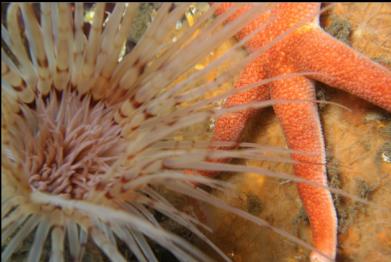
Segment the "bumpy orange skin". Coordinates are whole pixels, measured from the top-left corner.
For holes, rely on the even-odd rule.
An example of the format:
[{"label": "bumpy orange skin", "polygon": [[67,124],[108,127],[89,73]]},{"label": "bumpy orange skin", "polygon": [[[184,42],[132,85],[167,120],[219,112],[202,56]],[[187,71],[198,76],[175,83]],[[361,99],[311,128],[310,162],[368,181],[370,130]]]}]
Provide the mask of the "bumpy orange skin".
[{"label": "bumpy orange skin", "polygon": [[[235,86],[237,88],[271,77],[292,72],[317,72],[311,78],[325,83],[331,86],[345,90],[387,110],[391,112],[391,71],[375,63],[329,35],[318,26],[318,13],[321,5],[317,3],[284,3],[274,5],[271,13],[264,14],[253,21],[236,36],[241,39],[270,19],[274,18],[263,31],[246,43],[246,48],[251,52],[263,46],[296,24],[305,22],[305,24],[279,42],[245,68]],[[298,163],[294,165],[295,175],[327,186],[324,143],[316,103],[304,103],[280,104],[274,105],[274,110],[283,128],[288,145],[290,149],[307,151],[316,154],[308,155],[291,155]],[[335,259],[337,242],[337,220],[334,206],[328,190],[303,184],[298,184],[299,193],[310,220],[314,247],[331,259]],[[264,100],[269,98],[278,99],[315,101],[315,90],[311,79],[306,77],[296,77],[283,80],[275,81],[266,86],[262,86],[244,93],[235,95],[227,99],[224,107],[230,107],[235,105]],[[214,132],[213,141],[238,141],[247,122],[255,112],[251,109],[240,112],[225,115],[217,120]],[[218,6],[216,14],[223,14],[233,3],[225,3]],[[326,259],[314,251],[311,255],[311,261],[326,261]],[[233,20],[242,12],[251,7],[246,5],[228,19]],[[203,172],[204,175],[213,175],[214,173]]]}]

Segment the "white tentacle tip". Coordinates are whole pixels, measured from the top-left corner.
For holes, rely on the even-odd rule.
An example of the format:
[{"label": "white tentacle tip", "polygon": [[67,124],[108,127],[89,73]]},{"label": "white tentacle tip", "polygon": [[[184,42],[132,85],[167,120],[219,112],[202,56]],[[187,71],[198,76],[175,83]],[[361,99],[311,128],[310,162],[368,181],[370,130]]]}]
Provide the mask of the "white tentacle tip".
[{"label": "white tentacle tip", "polygon": [[336,259],[327,256],[323,254],[316,251],[313,251],[310,256],[310,261],[313,262],[334,262],[335,260]]}]

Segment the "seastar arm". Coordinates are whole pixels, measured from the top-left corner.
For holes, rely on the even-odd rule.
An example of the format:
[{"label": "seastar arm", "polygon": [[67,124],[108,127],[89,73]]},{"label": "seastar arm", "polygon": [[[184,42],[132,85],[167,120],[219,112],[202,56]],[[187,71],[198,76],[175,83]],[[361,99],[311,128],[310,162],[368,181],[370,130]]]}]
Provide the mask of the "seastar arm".
[{"label": "seastar arm", "polygon": [[[218,119],[216,123],[213,139],[215,141],[239,141],[240,138],[249,118],[254,114],[255,110],[253,109],[249,109],[238,112],[226,114]],[[231,96],[225,101],[223,108],[227,108],[253,102],[266,100],[269,96],[269,89],[265,86],[261,86],[248,90],[248,91]],[[235,88],[240,88],[253,83],[261,81],[265,75],[262,68],[262,59],[258,58],[247,66],[241,73],[239,79],[235,84]]]},{"label": "seastar arm", "polygon": [[[324,144],[321,129],[316,103],[301,103],[298,100],[304,100],[311,101],[315,100],[315,90],[311,81],[304,77],[296,77],[288,79],[276,81],[270,84],[270,94],[273,99],[288,99],[297,100],[295,104],[275,104],[274,109],[283,128],[289,149],[307,152],[310,154],[292,154],[292,158],[297,162],[294,166],[295,175],[313,182],[323,185],[327,185]],[[298,190],[302,201],[308,215],[310,221],[313,241],[315,248],[334,260],[336,250],[337,238],[336,240],[337,219],[333,203],[330,192],[324,188],[311,186],[307,184],[298,184]],[[316,252],[312,252],[311,257],[311,261],[329,261]]]},{"label": "seastar arm", "polygon": [[[216,120],[212,141],[212,142],[221,141],[238,142],[240,139],[247,124],[249,119],[253,116],[256,111],[255,109],[248,109],[237,112],[225,114]],[[234,106],[268,99],[269,95],[269,89],[265,86],[260,86],[229,97],[224,103],[223,108],[228,108]],[[235,88],[240,88],[253,83],[261,81],[264,77],[264,75],[261,59],[256,59],[245,68],[241,73],[238,82],[235,83]],[[209,159],[213,162],[227,162],[231,159]],[[216,172],[200,172],[206,176],[212,176],[216,174]],[[231,149],[226,147],[223,149]],[[211,149],[213,149],[212,145]]]},{"label": "seastar arm", "polygon": [[335,39],[319,28],[315,28],[304,33],[299,37],[297,42],[292,47],[290,55],[296,66],[299,71],[310,71],[322,73],[311,76],[312,78],[325,83],[331,86],[339,88],[364,99],[391,112],[391,71],[384,67],[372,61],[368,58],[360,54],[345,44]]}]

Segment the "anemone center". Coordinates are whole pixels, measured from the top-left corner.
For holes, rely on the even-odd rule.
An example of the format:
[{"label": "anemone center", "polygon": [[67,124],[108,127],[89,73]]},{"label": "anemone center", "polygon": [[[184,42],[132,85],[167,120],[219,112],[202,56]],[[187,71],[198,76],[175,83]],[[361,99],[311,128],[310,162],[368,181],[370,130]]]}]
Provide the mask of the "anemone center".
[{"label": "anemone center", "polygon": [[101,102],[95,103],[87,96],[83,97],[74,92],[64,91],[58,96],[54,92],[50,94],[46,100],[37,99],[35,110],[30,111],[34,121],[29,124],[29,133],[25,138],[25,166],[30,186],[34,189],[75,199],[82,199],[87,197],[87,193],[97,186],[112,165],[120,156],[124,149],[124,140],[121,136],[121,127],[114,120],[114,109]]}]

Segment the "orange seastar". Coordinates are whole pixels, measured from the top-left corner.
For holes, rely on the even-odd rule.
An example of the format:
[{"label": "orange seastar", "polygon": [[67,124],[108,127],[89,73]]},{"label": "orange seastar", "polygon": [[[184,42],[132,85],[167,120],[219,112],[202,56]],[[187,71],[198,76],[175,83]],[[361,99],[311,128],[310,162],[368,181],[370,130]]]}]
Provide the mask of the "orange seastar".
[{"label": "orange seastar", "polygon": [[[263,86],[229,97],[224,105],[225,108],[246,103],[264,100],[270,98],[275,99],[296,100],[296,104],[274,104],[274,110],[283,128],[289,149],[317,153],[312,155],[292,154],[292,158],[298,162],[294,166],[295,175],[323,185],[327,185],[324,143],[316,104],[312,102],[306,103],[297,103],[298,100],[316,101],[314,87],[311,79],[318,80],[331,86],[339,88],[364,99],[391,112],[391,71],[375,63],[329,35],[319,27],[319,17],[320,3],[284,3],[276,5],[270,13],[264,14],[252,22],[237,35],[241,40],[273,16],[273,20],[264,29],[245,44],[249,52],[253,51],[263,46],[281,34],[304,20],[306,23],[289,35],[251,63],[245,68],[234,87],[239,88],[259,81],[266,78],[293,72],[317,72],[309,77],[301,76],[275,81],[270,84]],[[337,220],[335,210],[330,193],[327,189],[303,184],[298,184],[299,193],[309,218],[311,226],[314,247],[330,259],[335,260],[337,240]],[[227,114],[217,120],[212,141],[238,141],[247,122],[254,113],[254,108],[243,111]],[[323,261],[328,260],[318,252],[312,252],[310,261]],[[221,4],[217,9],[217,15],[225,12],[232,4]],[[246,5],[238,10],[229,20],[234,20],[236,16],[252,7]],[[201,172],[206,176],[214,173]]]}]

